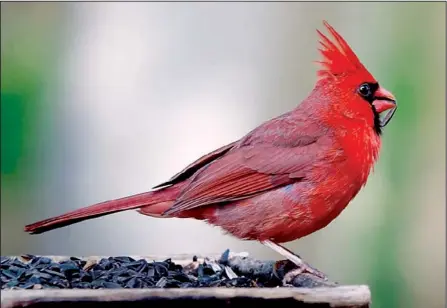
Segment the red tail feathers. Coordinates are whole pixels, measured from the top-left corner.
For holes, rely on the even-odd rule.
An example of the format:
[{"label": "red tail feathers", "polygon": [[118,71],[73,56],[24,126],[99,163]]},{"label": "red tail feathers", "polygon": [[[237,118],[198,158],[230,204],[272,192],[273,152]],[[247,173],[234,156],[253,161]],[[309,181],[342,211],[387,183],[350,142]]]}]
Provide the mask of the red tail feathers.
[{"label": "red tail feathers", "polygon": [[160,202],[164,202],[169,200],[168,196],[171,195],[169,191],[163,190],[165,191],[153,191],[139,194],[118,199],[99,203],[83,208],[55,217],[47,219],[25,226],[25,231],[33,234],[37,234],[73,224],[82,221],[122,211],[140,208],[146,206],[159,203]]}]

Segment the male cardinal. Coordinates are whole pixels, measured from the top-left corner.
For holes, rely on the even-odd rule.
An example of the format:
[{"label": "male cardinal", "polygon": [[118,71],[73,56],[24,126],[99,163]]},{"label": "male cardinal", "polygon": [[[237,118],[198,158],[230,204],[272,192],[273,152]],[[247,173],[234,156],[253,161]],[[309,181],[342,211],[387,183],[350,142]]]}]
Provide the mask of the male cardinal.
[{"label": "male cardinal", "polygon": [[256,240],[280,253],[298,266],[313,272],[300,258],[279,244],[303,237],[324,227],[340,214],[365,184],[379,153],[382,129],[391,119],[397,107],[395,97],[380,85],[359,60],[347,43],[325,20],[324,25],[332,36],[332,40],[319,31],[322,59],[316,63],[322,64],[316,85],[307,98],[291,111],[265,122],[240,139],[201,157],[167,181],[144,193],[96,204],[58,216],[27,225],[24,230],[31,233],[40,233],[89,219],[122,211],[137,209],[140,214],[156,217],[194,218],[208,222],[243,240]]}]

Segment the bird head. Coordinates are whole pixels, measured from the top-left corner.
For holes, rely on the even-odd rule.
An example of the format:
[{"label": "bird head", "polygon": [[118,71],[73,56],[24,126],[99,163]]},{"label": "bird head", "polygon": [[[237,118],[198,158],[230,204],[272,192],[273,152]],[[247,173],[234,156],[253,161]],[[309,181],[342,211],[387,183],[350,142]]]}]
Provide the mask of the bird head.
[{"label": "bird head", "polygon": [[322,69],[318,71],[319,80],[316,86],[328,92],[327,94],[330,98],[329,107],[333,110],[332,114],[335,116],[334,112],[340,116],[351,119],[355,121],[364,121],[374,129],[379,135],[383,127],[389,123],[397,108],[396,100],[393,94],[381,86],[378,82],[364,66],[344,39],[336,32],[334,28],[324,21],[325,26],[333,38],[332,40],[318,30],[317,31],[321,39],[319,50],[323,58],[321,61],[315,61],[322,65]]}]

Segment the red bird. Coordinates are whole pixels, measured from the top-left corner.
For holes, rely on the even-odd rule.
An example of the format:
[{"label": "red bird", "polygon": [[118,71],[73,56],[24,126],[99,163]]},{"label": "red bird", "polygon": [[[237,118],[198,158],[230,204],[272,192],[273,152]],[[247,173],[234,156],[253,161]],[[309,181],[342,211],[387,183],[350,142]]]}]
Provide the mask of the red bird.
[{"label": "red bird", "polygon": [[301,267],[307,266],[300,258],[278,244],[307,236],[324,227],[337,217],[365,184],[379,153],[382,129],[391,119],[397,107],[395,98],[390,92],[384,89],[362,64],[347,43],[328,23],[323,22],[334,39],[330,39],[319,31],[322,57],[317,83],[309,96],[291,111],[265,122],[240,139],[216,150],[198,159],[166,182],[154,187],[152,191],[119,199],[96,204],[25,226],[25,232],[40,233],[89,219],[121,211],[137,209],[141,214],[156,217],[170,217],[199,219],[220,227],[237,238],[245,240],[256,240],[273,249]]}]

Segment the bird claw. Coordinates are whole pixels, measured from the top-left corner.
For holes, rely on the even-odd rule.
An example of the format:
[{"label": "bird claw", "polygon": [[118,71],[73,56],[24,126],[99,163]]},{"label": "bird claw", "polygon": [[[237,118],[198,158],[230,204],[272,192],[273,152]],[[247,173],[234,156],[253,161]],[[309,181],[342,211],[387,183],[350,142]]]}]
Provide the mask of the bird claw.
[{"label": "bird claw", "polygon": [[334,287],[338,285],[337,283],[328,281],[327,279],[322,279],[312,274],[305,272],[302,268],[297,268],[287,273],[282,280],[283,287],[300,287],[304,288],[327,287]]},{"label": "bird claw", "polygon": [[299,269],[301,272],[302,273],[306,273],[306,272],[315,276],[323,280],[327,281],[328,279],[326,275],[322,272],[313,267],[307,263],[305,262],[302,263],[297,270]]},{"label": "bird claw", "polygon": [[288,287],[293,287],[293,281],[297,276],[302,274],[305,271],[301,268],[297,268],[286,273],[282,281],[283,286]]},{"label": "bird claw", "polygon": [[[270,240],[261,241],[262,244],[272,249],[278,253],[285,257],[291,262],[298,268],[302,270],[301,274],[306,272],[323,280],[327,280],[327,276],[325,274],[309,265],[309,264],[303,261],[300,256],[299,256],[288,249],[280,245],[275,243]],[[288,262],[286,261],[277,261],[280,262]],[[277,265],[280,264],[281,263],[277,263]]]},{"label": "bird claw", "polygon": [[289,257],[289,261],[293,263],[293,264],[298,268],[292,271],[296,271],[296,275],[294,276],[304,273],[308,273],[313,275],[321,279],[326,280],[327,280],[327,276],[323,273],[310,265],[306,262],[301,259],[298,255],[294,255],[294,256]]},{"label": "bird claw", "polygon": [[275,262],[273,272],[276,277],[281,280],[284,287],[305,287],[328,286],[333,286],[334,283],[329,282],[327,276],[323,273],[304,262],[303,262],[298,266],[289,260],[283,260]]}]

